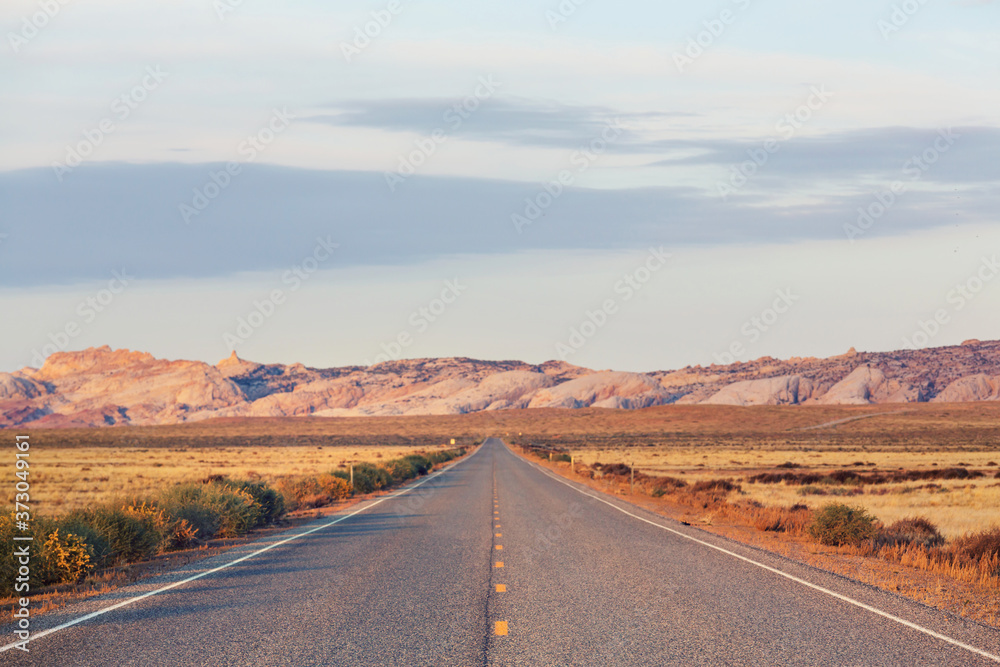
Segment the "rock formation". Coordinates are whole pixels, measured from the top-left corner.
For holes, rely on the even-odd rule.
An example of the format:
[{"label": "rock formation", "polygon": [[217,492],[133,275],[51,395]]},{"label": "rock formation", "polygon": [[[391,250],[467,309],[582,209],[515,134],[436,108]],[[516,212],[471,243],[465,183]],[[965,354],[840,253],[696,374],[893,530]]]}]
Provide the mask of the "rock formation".
[{"label": "rock formation", "polygon": [[822,395],[814,399],[815,404],[859,405],[875,403],[891,403],[918,402],[923,400],[920,390],[903,382],[888,379],[880,369],[866,365],[860,366]]},{"label": "rock formation", "polygon": [[952,402],[1000,400],[1000,342],[969,340],[959,346],[880,353],[854,351],[826,359],[796,358],[785,361],[767,357],[748,362],[642,373],[591,370],[556,360],[537,365],[516,361],[486,361],[463,358],[397,360],[374,365],[324,369],[308,368],[303,365],[260,364],[241,359],[235,354],[213,366],[199,361],[166,361],[145,353],[106,347],[52,354],[41,367],[0,374],[0,427],[24,425],[39,427],[167,424],[218,417],[414,415],[457,414],[487,410],[538,408],[599,408],[636,409],[672,403],[697,403],[731,405],[862,404],[928,401]]},{"label": "rock formation", "polygon": [[981,401],[993,401],[1000,400],[1000,376],[991,377],[983,373],[979,373],[958,379],[949,384],[943,391],[931,400],[938,402],[958,402]]},{"label": "rock formation", "polygon": [[728,385],[701,403],[710,404],[747,406],[758,405],[792,405],[801,403],[811,398],[814,391],[814,386],[811,380],[797,375],[786,375],[771,378],[741,381]]}]

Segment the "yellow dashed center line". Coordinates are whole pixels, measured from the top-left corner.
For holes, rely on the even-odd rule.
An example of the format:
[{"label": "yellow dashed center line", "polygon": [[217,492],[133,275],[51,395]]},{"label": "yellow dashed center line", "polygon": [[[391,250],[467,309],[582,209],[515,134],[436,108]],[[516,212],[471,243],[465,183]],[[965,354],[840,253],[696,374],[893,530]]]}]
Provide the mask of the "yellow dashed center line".
[{"label": "yellow dashed center line", "polygon": [[[495,636],[508,636],[508,621],[495,621]],[[501,526],[499,516],[499,503],[498,496],[494,487],[494,519],[495,529],[500,529]],[[497,593],[505,593],[507,589],[505,584],[496,584],[495,589]],[[504,561],[494,561],[494,568],[504,568]],[[503,551],[503,546],[496,543],[495,548],[496,551]],[[495,533],[495,538],[501,538],[502,534],[499,532]],[[496,481],[494,476],[494,486]]]}]

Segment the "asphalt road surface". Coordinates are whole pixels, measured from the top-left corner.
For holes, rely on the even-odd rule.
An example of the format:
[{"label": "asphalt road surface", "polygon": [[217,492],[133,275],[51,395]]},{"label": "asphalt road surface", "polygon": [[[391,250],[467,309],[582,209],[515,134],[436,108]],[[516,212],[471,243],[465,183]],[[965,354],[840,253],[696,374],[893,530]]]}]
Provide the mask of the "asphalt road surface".
[{"label": "asphalt road surface", "polygon": [[435,665],[995,665],[1000,663],[1000,632],[683,525],[566,481],[512,454],[499,440],[491,439],[474,455],[399,492],[370,501],[306,527],[261,540],[186,568],[38,618],[28,653],[8,648],[0,654],[0,665],[96,665]]}]

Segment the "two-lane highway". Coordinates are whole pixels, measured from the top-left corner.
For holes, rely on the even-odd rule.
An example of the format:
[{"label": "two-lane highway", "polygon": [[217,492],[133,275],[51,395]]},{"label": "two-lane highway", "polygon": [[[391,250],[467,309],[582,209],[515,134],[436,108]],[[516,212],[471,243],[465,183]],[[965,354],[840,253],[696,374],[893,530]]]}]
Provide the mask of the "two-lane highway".
[{"label": "two-lane highway", "polygon": [[38,665],[994,665],[1000,662],[1000,632],[676,523],[569,482],[511,453],[499,440],[490,439],[474,455],[398,493],[365,503],[341,515],[197,564],[172,576],[158,578],[38,619],[36,630],[73,623],[30,643],[30,655],[13,649],[0,653],[0,664]]}]

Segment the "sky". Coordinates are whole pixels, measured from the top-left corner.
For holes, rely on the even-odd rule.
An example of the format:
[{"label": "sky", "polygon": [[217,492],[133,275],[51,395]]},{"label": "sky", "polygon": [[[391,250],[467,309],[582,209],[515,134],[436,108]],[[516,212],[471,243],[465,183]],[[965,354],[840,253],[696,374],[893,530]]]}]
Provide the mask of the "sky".
[{"label": "sky", "polygon": [[773,356],[783,358],[957,344],[968,338],[998,339],[1000,224],[1000,1],[727,0],[703,3],[585,0],[448,3],[432,0],[353,2],[230,0],[6,0],[0,7],[0,254],[1,372],[40,364],[51,352],[103,345],[213,363],[235,351],[245,359],[323,367],[369,364],[389,359],[451,356],[540,362],[554,358],[597,369],[648,371]]}]

